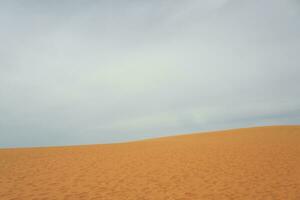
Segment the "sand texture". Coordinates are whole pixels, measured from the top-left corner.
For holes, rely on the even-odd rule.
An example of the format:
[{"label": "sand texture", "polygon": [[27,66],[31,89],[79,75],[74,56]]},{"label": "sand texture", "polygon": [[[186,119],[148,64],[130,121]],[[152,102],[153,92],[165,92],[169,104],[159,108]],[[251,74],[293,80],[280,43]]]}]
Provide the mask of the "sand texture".
[{"label": "sand texture", "polygon": [[59,147],[7,149],[0,149],[0,200],[7,200],[89,200],[176,200],[218,200],[229,199],[254,200],[258,199],[265,200],[300,200],[300,126],[272,126],[199,134],[192,134],[118,144]]}]

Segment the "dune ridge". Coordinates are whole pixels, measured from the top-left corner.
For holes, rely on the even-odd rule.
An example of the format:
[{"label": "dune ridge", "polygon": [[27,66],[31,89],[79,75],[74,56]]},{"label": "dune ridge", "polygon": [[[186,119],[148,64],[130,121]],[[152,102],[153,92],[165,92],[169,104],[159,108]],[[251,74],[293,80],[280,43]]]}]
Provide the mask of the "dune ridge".
[{"label": "dune ridge", "polygon": [[263,200],[272,199],[283,199],[300,200],[300,126],[271,126],[239,129],[197,134],[182,135],[124,143],[99,145],[94,145],[59,147],[33,148],[0,149],[0,200],[50,200],[54,199],[69,200],[77,199],[132,200],[175,200],[214,199],[219,200],[228,199],[259,199]]}]

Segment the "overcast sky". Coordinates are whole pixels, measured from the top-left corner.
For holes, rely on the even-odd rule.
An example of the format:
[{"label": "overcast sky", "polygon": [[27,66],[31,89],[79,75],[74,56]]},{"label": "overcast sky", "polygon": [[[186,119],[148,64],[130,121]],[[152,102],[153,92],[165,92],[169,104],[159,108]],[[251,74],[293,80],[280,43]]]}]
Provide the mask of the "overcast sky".
[{"label": "overcast sky", "polygon": [[191,132],[276,124],[300,124],[300,2],[295,0],[122,0],[5,0],[0,2],[0,147],[40,146],[119,142]]}]

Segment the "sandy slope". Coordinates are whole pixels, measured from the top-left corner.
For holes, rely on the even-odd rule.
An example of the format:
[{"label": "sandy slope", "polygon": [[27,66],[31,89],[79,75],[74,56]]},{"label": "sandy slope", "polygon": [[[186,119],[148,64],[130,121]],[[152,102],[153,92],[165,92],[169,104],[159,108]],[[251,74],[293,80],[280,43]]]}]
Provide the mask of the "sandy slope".
[{"label": "sandy slope", "polygon": [[260,199],[264,200],[271,199],[286,199],[300,200],[300,126],[270,127],[243,129],[204,134],[194,134],[119,144],[46,148],[10,149],[0,149],[0,200],[25,199],[47,200],[60,199],[90,199],[121,200],[125,199],[136,200],[151,199],[155,200],[166,199],[174,200],[205,199]]}]

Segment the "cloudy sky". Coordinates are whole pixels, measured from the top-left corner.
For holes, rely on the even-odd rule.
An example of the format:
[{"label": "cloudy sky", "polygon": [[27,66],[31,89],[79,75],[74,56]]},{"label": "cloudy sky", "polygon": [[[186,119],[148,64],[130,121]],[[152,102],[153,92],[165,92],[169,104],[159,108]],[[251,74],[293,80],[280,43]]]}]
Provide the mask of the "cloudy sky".
[{"label": "cloudy sky", "polygon": [[119,142],[191,132],[276,124],[300,124],[300,2],[295,0],[119,0],[5,0],[0,2],[0,147],[39,146]]}]

